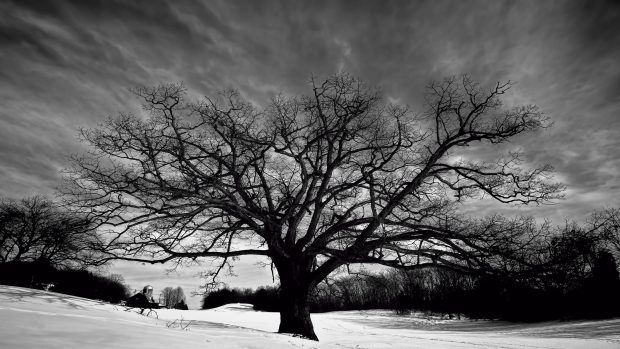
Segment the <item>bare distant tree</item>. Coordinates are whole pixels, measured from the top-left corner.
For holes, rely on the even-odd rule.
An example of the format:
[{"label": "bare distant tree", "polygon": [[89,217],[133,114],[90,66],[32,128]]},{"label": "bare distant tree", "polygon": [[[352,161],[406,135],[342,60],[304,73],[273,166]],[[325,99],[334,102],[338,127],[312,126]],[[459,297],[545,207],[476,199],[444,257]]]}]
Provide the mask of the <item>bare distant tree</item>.
[{"label": "bare distant tree", "polygon": [[471,145],[494,145],[507,142],[514,136],[546,127],[546,118],[533,105],[504,109],[500,98],[510,87],[510,83],[498,84],[486,91],[466,77],[429,85],[428,112],[415,117],[401,106],[386,104],[377,92],[347,75],[338,75],[321,82],[312,81],[311,95],[299,97],[276,96],[268,107],[261,111],[232,91],[194,104],[186,101],[186,90],[180,83],[136,90],[149,117],[122,114],[101,126],[81,133],[92,151],[77,158],[67,174],[64,192],[69,203],[97,220],[101,227],[109,227],[110,238],[105,248],[110,258],[159,263],[207,258],[221,259],[221,264],[211,275],[216,276],[235,256],[258,255],[270,258],[280,278],[282,303],[279,332],[296,333],[317,340],[309,315],[308,296],[318,283],[339,267],[354,263],[373,263],[402,268],[420,268],[431,265],[465,269],[508,268],[520,261],[519,248],[529,241],[512,228],[521,223],[500,218],[470,219],[456,214],[458,207],[480,197],[490,197],[501,203],[536,204],[559,198],[562,185],[550,182],[551,167],[526,168],[516,152],[483,161],[459,157],[458,150]]},{"label": "bare distant tree", "polygon": [[160,303],[162,303],[166,308],[170,309],[175,307],[181,301],[185,302],[186,298],[183,290],[180,286],[176,288],[167,287],[162,290]]},{"label": "bare distant tree", "polygon": [[603,249],[607,249],[612,252],[616,259],[616,260],[620,260],[620,208],[609,208],[608,209],[600,210],[593,213],[590,219],[588,229],[597,231],[600,245],[599,248]]},{"label": "bare distant tree", "polygon": [[21,261],[22,262],[30,262],[44,260],[55,266],[76,266],[80,267],[99,264],[93,248],[98,242],[98,237],[90,221],[84,217],[61,209],[53,202],[45,198],[36,196],[20,200],[0,199],[0,263]]},{"label": "bare distant tree", "polygon": [[111,281],[122,285],[125,285],[125,280],[123,276],[123,275],[114,273],[116,274],[110,274],[108,277]]}]

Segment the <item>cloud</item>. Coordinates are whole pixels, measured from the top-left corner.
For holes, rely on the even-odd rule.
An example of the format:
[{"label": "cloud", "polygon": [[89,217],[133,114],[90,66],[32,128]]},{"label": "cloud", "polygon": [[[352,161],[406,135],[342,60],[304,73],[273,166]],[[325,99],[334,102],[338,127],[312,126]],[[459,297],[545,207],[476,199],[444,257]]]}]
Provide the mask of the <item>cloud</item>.
[{"label": "cloud", "polygon": [[[618,2],[450,1],[260,1],[46,1],[22,0],[0,2],[0,185],[0,194],[17,197],[41,193],[52,194],[59,178],[58,169],[67,166],[66,155],[83,152],[86,146],[75,141],[78,127],[92,127],[118,112],[139,112],[139,105],[127,88],[182,80],[195,95],[210,95],[227,88],[235,88],[252,101],[262,105],[275,93],[307,94],[309,77],[321,78],[343,69],[381,89],[390,100],[408,104],[413,113],[424,112],[424,86],[430,81],[450,75],[468,73],[484,85],[509,79],[517,82],[507,99],[508,104],[535,103],[555,122],[553,128],[519,139],[502,149],[474,147],[479,156],[494,155],[509,148],[521,148],[532,166],[549,162],[557,168],[559,178],[568,184],[567,200],[552,206],[522,209],[542,217],[580,217],[600,205],[614,205],[620,193],[620,161],[618,156],[620,127],[620,9]],[[474,204],[476,213],[497,211],[497,205],[487,202]]]}]

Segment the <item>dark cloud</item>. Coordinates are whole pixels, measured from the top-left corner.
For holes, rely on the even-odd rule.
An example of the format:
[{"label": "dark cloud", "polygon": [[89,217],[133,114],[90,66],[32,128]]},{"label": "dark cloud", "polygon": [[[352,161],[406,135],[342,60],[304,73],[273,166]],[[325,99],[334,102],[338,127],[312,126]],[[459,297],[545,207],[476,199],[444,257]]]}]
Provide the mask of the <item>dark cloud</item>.
[{"label": "dark cloud", "polygon": [[[553,218],[582,217],[594,208],[617,204],[620,193],[620,45],[620,6],[618,1],[281,1],[60,1],[14,0],[0,3],[0,194],[18,197],[38,193],[51,194],[58,181],[60,168],[67,166],[66,156],[84,150],[75,137],[78,127],[90,127],[119,112],[136,112],[139,106],[127,88],[181,80],[197,95],[211,95],[225,88],[235,88],[256,103],[265,103],[272,94],[282,91],[294,94],[307,93],[309,76],[323,77],[343,69],[381,88],[388,98],[408,105],[414,113],[424,112],[424,87],[429,81],[456,74],[467,73],[484,85],[509,79],[516,82],[507,99],[508,104],[535,103],[555,122],[553,128],[518,140],[502,149],[477,147],[471,149],[481,157],[520,147],[530,164],[550,163],[556,167],[559,179],[568,184],[567,200],[557,205],[509,210]],[[477,203],[476,212],[490,212],[498,208],[491,202]]]}]

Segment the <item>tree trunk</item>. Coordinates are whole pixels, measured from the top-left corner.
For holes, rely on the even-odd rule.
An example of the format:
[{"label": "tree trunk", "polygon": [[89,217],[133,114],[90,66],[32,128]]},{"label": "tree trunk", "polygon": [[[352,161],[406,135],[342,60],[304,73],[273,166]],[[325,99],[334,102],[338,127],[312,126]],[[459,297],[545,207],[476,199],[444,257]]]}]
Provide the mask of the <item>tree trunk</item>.
[{"label": "tree trunk", "polygon": [[318,337],[316,336],[310,316],[309,297],[313,284],[309,278],[309,273],[311,266],[311,261],[307,260],[303,261],[296,261],[286,258],[280,258],[275,261],[275,265],[278,271],[280,282],[280,300],[281,304],[279,333],[287,333],[299,335],[314,340],[318,341]]},{"label": "tree trunk", "polygon": [[308,286],[299,284],[296,287],[294,284],[285,286],[285,282],[281,280],[282,283],[280,293],[281,304],[279,333],[288,333],[300,335],[309,339],[318,341],[318,337],[316,336],[310,316],[309,299],[309,290]]}]

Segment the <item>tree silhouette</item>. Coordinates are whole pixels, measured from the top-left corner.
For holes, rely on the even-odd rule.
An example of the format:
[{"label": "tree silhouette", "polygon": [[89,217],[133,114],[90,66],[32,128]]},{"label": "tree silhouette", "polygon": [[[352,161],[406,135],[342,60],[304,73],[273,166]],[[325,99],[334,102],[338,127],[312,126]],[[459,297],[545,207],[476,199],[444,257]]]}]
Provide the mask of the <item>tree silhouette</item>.
[{"label": "tree silhouette", "polygon": [[591,278],[589,281],[589,288],[586,288],[593,309],[591,309],[593,315],[598,316],[610,316],[617,315],[620,310],[620,301],[617,299],[620,292],[620,276],[617,269],[616,260],[610,252],[603,250],[598,252],[594,261]]},{"label": "tree silhouette", "polygon": [[462,269],[514,268],[521,259],[519,247],[528,242],[515,227],[522,223],[501,218],[472,219],[456,214],[456,208],[474,198],[489,197],[503,203],[540,203],[557,198],[563,186],[549,182],[551,167],[525,168],[517,152],[483,162],[459,157],[458,150],[473,144],[500,144],[517,135],[546,127],[546,118],[533,105],[505,109],[499,99],[512,85],[499,83],[487,91],[466,77],[429,85],[428,112],[414,117],[406,108],[385,103],[378,92],[348,75],[340,74],[321,82],[312,81],[311,95],[299,97],[277,96],[261,111],[235,92],[224,92],[218,98],[188,103],[185,88],[177,83],[134,91],[143,100],[146,117],[122,114],[98,128],[83,130],[82,136],[91,152],[75,158],[63,188],[68,203],[86,213],[109,230],[110,238],[103,248],[109,257],[155,263],[190,261],[199,258],[220,258],[221,264],[210,274],[215,277],[235,256],[258,255],[269,257],[279,276],[282,306],[279,332],[299,334],[317,340],[309,314],[308,297],[316,285],[339,267],[354,263],[372,263],[412,269],[433,265]]},{"label": "tree silhouette", "polygon": [[0,197],[0,263],[19,262],[44,262],[57,267],[82,267],[96,265],[100,260],[93,248],[99,241],[99,237],[91,221],[80,215],[62,209],[51,200],[38,196],[16,200]]},{"label": "tree silhouette", "polygon": [[589,228],[597,233],[596,236],[601,244],[600,248],[608,250],[614,255],[616,260],[620,257],[620,208],[608,208],[606,209],[597,211],[592,214],[589,221],[590,225]]}]

